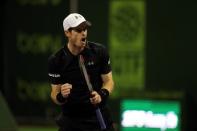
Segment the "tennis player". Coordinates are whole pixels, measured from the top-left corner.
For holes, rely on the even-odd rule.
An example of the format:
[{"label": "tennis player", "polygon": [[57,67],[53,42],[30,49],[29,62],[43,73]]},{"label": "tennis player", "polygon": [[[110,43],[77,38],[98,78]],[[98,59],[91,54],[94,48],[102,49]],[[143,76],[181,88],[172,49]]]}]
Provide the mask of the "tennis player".
[{"label": "tennis player", "polygon": [[[64,45],[61,49],[49,57],[48,62],[48,73],[49,79],[51,83],[51,97],[53,101],[57,104],[61,106],[62,111],[61,115],[57,118],[56,122],[59,127],[59,131],[100,131],[102,130],[97,116],[95,111],[95,107],[99,107],[106,126],[105,131],[114,131],[113,125],[113,121],[110,114],[109,107],[107,103],[109,95],[112,93],[114,87],[114,83],[110,64],[110,60],[108,52],[104,45],[88,41],[87,40],[88,29],[92,24],[88,21],[81,15],[77,13],[70,13],[63,21],[63,27],[65,35],[68,41]],[[83,56],[85,66],[87,70],[88,76],[94,90],[91,93],[88,89],[87,83],[79,64],[79,56]]]}]

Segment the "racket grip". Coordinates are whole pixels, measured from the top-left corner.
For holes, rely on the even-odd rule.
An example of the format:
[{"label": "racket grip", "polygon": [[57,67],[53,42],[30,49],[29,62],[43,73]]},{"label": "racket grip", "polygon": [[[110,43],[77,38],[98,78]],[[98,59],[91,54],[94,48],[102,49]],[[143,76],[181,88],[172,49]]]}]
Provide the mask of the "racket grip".
[{"label": "racket grip", "polygon": [[104,121],[103,117],[99,108],[96,109],[96,114],[101,128],[101,130],[105,130],[106,129],[106,125]]}]

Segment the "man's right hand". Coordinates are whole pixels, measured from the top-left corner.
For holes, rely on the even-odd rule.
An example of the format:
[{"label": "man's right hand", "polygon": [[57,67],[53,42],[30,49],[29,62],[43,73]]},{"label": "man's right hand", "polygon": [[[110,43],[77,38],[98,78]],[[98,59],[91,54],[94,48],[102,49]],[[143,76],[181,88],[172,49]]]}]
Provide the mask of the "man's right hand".
[{"label": "man's right hand", "polygon": [[71,92],[72,86],[72,85],[68,83],[64,83],[66,84],[61,85],[61,93],[64,98],[67,98]]}]

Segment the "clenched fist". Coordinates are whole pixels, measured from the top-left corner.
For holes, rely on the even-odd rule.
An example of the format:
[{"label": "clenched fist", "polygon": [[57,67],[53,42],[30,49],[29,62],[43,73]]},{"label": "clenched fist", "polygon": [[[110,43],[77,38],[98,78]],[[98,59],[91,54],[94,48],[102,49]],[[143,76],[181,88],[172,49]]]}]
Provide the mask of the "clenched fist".
[{"label": "clenched fist", "polygon": [[95,105],[100,103],[101,101],[101,97],[96,91],[92,91],[91,94],[91,98],[90,99],[91,103]]},{"label": "clenched fist", "polygon": [[61,93],[64,98],[67,98],[71,92],[72,86],[72,85],[68,83],[64,83],[66,84],[61,85]]}]

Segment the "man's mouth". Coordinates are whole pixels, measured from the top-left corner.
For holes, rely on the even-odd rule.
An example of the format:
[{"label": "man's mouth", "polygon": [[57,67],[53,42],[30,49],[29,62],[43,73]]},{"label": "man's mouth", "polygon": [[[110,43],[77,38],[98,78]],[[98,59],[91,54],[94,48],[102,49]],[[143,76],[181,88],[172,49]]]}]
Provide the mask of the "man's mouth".
[{"label": "man's mouth", "polygon": [[86,38],[82,38],[81,40],[82,42],[86,42]]}]

